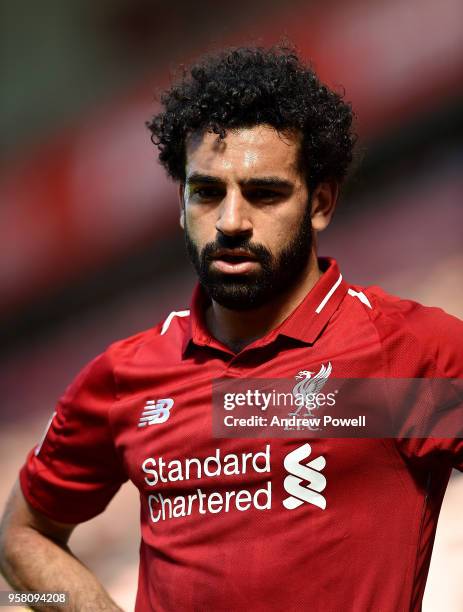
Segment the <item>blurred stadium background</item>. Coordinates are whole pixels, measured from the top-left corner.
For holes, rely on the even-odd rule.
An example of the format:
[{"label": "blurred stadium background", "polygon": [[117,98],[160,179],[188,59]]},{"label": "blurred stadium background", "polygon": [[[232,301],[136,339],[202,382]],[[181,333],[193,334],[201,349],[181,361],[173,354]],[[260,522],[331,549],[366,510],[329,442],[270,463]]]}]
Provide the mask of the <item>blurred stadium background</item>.
[{"label": "blurred stadium background", "polygon": [[[337,257],[347,280],[374,285],[463,317],[463,176],[461,169],[463,154],[463,4],[458,0],[254,0],[245,3],[142,0],[88,0],[29,2],[0,1],[0,58],[2,90],[0,105],[0,281],[1,358],[0,502],[2,506],[26,453],[40,437],[55,402],[77,371],[111,342],[151,326],[174,310],[187,308],[195,278],[185,256],[174,188],[159,166],[144,123],[157,108],[160,90],[170,83],[179,64],[189,62],[204,51],[246,43],[273,44],[286,34],[329,84],[344,91],[358,113],[362,165],[347,187],[334,223],[321,239],[321,253]],[[107,513],[77,529],[70,544],[127,610],[132,609],[136,590],[138,543],[138,502],[135,489],[129,483],[112,502]],[[445,498],[423,610],[463,611],[463,477],[455,473]]]}]

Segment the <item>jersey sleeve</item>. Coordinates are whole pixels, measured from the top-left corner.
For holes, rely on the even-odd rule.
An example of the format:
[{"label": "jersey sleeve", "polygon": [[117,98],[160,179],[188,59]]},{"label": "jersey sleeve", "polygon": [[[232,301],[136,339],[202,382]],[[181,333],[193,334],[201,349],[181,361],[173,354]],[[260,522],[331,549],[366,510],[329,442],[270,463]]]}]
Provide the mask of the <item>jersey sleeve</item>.
[{"label": "jersey sleeve", "polygon": [[20,484],[26,500],[35,508],[50,518],[60,522],[73,524],[85,521],[102,512],[121,485],[127,478],[122,463],[114,445],[109,418],[110,409],[116,398],[116,391],[114,378],[107,355],[102,354],[87,365],[73,381],[59,401],[42,442],[30,451],[20,473]]},{"label": "jersey sleeve", "polygon": [[[423,354],[434,362],[434,370],[428,376],[435,378],[432,385],[437,391],[433,411],[428,417],[427,437],[413,436],[398,440],[400,451],[409,459],[420,462],[446,464],[463,472],[463,322],[437,308],[421,308],[413,323],[414,332],[421,342]],[[439,432],[445,432],[445,437],[440,436]],[[434,436],[433,431],[437,432]]]}]

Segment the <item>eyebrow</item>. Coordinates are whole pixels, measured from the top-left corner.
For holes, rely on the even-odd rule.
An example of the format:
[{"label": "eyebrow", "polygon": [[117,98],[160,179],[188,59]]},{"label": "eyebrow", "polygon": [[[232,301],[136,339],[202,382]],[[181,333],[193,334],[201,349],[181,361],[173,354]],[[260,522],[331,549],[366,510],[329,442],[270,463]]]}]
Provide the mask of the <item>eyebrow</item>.
[{"label": "eyebrow", "polygon": [[199,173],[193,173],[186,178],[186,183],[216,184],[220,184],[223,182],[216,177]]},{"label": "eyebrow", "polygon": [[[283,179],[279,177],[271,176],[267,176],[265,177],[260,177],[245,179],[238,182],[245,187],[270,187],[284,189],[293,189],[294,185],[291,181]],[[185,179],[188,184],[195,183],[219,185],[223,184],[223,181],[216,177],[209,175],[198,173],[193,173]]]}]

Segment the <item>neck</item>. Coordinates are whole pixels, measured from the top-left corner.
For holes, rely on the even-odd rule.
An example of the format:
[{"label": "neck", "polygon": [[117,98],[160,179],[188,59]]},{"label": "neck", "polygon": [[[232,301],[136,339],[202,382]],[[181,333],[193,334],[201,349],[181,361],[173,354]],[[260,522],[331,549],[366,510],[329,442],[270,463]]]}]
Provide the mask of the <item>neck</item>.
[{"label": "neck", "polygon": [[264,336],[284,321],[299,305],[321,276],[316,255],[313,251],[300,283],[289,290],[273,298],[271,302],[253,310],[245,311],[238,311],[227,309],[213,300],[205,314],[206,324],[211,334],[221,342],[237,353],[255,340]]}]

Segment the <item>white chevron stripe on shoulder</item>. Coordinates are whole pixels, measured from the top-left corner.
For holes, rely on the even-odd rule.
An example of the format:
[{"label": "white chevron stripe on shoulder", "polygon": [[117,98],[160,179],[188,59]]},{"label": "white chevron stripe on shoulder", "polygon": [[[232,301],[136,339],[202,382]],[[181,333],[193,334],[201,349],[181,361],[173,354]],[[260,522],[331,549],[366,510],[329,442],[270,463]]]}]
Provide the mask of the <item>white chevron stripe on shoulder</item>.
[{"label": "white chevron stripe on shoulder", "polygon": [[172,311],[165,320],[162,327],[160,335],[162,335],[166,333],[168,329],[173,318],[176,316],[182,317],[187,316],[190,314],[190,310],[185,310],[181,311]]},{"label": "white chevron stripe on shoulder", "polygon": [[358,292],[350,288],[348,290],[348,294],[352,296],[356,297],[363,303],[371,309],[372,309],[372,306],[368,298],[362,291]]}]

